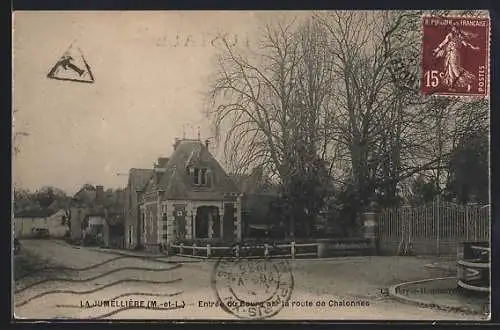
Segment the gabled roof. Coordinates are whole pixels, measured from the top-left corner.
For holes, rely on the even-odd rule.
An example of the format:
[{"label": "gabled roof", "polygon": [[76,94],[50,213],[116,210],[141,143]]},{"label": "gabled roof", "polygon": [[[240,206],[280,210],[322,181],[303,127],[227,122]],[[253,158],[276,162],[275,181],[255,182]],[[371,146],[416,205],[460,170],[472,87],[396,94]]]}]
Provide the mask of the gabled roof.
[{"label": "gabled roof", "polygon": [[[205,144],[198,140],[185,140],[180,141],[166,164],[164,172],[153,175],[146,187],[147,191],[161,190],[165,192],[164,199],[222,199],[226,193],[239,193],[238,189],[234,183],[217,161],[211,154]],[[192,184],[192,178],[187,172],[187,166],[210,168],[212,181],[210,188],[197,187]],[[158,174],[158,181],[154,176]]]},{"label": "gabled roof", "polygon": [[129,172],[129,182],[131,186],[133,189],[140,190],[144,188],[153,174],[153,169],[144,169],[132,168]]},{"label": "gabled roof", "polygon": [[75,199],[82,202],[88,202],[86,203],[92,202],[95,200],[96,196],[96,191],[94,187],[94,189],[90,189],[87,187],[83,187],[74,195],[74,199]]}]

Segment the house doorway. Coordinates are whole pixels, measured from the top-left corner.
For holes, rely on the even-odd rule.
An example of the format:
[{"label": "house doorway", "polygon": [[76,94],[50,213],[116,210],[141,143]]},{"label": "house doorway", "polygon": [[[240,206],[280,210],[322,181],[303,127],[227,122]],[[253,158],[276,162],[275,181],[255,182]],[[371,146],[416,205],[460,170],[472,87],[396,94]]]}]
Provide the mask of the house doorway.
[{"label": "house doorway", "polygon": [[220,222],[219,211],[218,207],[214,206],[199,206],[197,210],[195,222],[195,238],[201,239],[206,238],[220,238]]},{"label": "house doorway", "polygon": [[131,248],[132,246],[132,238],[133,232],[132,225],[129,225],[128,228],[128,248]]}]

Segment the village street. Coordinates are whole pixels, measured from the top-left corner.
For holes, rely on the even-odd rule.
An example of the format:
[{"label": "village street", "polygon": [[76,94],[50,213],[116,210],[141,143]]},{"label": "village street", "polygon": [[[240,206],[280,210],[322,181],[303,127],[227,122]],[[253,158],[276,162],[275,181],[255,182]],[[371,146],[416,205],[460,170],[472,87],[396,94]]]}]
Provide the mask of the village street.
[{"label": "village street", "polygon": [[[199,307],[200,302],[217,302],[215,293],[210,283],[215,261],[198,261],[194,259],[181,259],[177,257],[149,259],[114,254],[89,247],[74,247],[62,242],[46,240],[24,240],[23,251],[17,258],[21,257],[23,253],[35,254],[60,266],[76,268],[81,270],[58,269],[45,276],[45,282],[39,277],[35,279],[30,275],[16,281],[14,299],[16,317],[41,319],[54,318],[162,319],[237,319],[217,306]],[[326,301],[326,307],[285,307],[271,319],[324,319],[417,320],[479,320],[482,316],[461,314],[413,306],[394,301],[381,295],[381,289],[403,281],[442,275],[428,270],[415,271],[424,261],[415,258],[381,257],[345,257],[345,258],[290,261],[295,284],[290,302]],[[130,301],[156,301],[156,308],[127,308],[120,306],[85,307],[87,301],[114,300],[125,302]],[[368,302],[369,306],[345,307],[329,307],[328,303],[333,300],[356,300]],[[46,281],[50,278],[61,278],[64,280]]]}]

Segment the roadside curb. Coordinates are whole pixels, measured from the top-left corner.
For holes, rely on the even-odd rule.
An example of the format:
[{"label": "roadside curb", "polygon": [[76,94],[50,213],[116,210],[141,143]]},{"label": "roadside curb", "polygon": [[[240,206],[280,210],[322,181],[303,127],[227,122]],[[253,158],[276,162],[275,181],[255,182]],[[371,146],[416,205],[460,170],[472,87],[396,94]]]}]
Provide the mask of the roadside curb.
[{"label": "roadside curb", "polygon": [[389,296],[392,298],[401,302],[428,308],[435,308],[440,310],[449,311],[460,312],[469,314],[480,315],[485,315],[485,314],[469,308],[468,307],[452,305],[434,303],[418,299],[408,297],[404,295],[397,293],[401,287],[408,285],[433,281],[438,280],[453,279],[457,278],[454,276],[450,276],[446,277],[443,277],[412,281],[400,283],[389,287]]},{"label": "roadside curb", "polygon": [[426,264],[423,266],[429,269],[434,269],[443,271],[448,272],[455,272],[456,274],[456,268],[454,269],[450,267],[443,265],[438,264],[440,263],[429,263],[431,264]]}]

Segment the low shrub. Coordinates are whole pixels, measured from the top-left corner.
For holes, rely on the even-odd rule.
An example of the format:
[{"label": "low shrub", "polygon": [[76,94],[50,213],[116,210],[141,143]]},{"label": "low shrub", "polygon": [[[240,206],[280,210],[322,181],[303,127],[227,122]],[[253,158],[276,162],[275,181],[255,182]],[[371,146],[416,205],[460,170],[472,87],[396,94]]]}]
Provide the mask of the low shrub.
[{"label": "low shrub", "polygon": [[102,240],[99,240],[96,236],[90,235],[86,235],[83,239],[82,243],[83,243],[84,246],[102,246],[103,244]]}]

